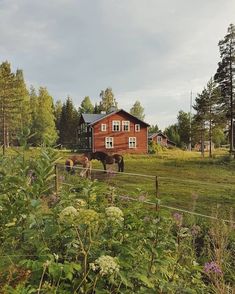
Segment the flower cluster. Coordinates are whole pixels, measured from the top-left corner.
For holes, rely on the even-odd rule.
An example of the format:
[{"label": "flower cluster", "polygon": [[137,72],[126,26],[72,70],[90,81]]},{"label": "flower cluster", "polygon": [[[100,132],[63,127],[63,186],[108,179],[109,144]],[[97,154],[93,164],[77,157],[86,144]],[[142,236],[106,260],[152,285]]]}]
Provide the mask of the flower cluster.
[{"label": "flower cluster", "polygon": [[220,275],[222,274],[222,270],[220,268],[216,263],[217,262],[211,261],[213,262],[209,262],[205,263],[204,268],[204,272],[208,274],[210,273],[214,273]]},{"label": "flower cluster", "polygon": [[118,223],[123,222],[124,219],[122,210],[117,207],[109,207],[105,209],[105,213],[107,217],[108,220],[114,222]]},{"label": "flower cluster", "polygon": [[174,220],[177,226],[181,226],[182,224],[183,219],[183,215],[179,213],[175,212],[172,217],[173,217]]},{"label": "flower cluster", "polygon": [[81,199],[76,199],[75,202],[75,206],[78,210],[83,207],[86,207],[87,204],[85,200]]},{"label": "flower cluster", "polygon": [[93,225],[97,225],[99,220],[99,214],[95,211],[91,209],[81,209],[80,208],[78,217],[78,221],[80,224]]},{"label": "flower cluster", "polygon": [[69,206],[65,208],[60,212],[59,216],[60,220],[60,221],[68,223],[66,222],[73,222],[76,218],[78,215],[78,211],[73,206]]},{"label": "flower cluster", "polygon": [[119,272],[119,266],[117,263],[116,259],[112,257],[107,255],[104,255],[95,260],[95,262],[90,264],[90,268],[94,271],[99,271],[99,272],[102,276],[106,275],[110,275],[115,274]]}]

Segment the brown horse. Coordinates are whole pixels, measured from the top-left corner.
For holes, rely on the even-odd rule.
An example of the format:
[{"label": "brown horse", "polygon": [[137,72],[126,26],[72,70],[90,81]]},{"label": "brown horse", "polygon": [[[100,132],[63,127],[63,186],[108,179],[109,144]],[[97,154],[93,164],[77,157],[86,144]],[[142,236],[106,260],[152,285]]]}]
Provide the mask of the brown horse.
[{"label": "brown horse", "polygon": [[87,158],[88,156],[89,160],[91,160],[95,159],[101,161],[103,165],[105,172],[106,170],[106,164],[112,164],[117,163],[118,165],[118,171],[120,172],[124,172],[124,160],[122,155],[118,154],[109,155],[104,152],[100,151],[98,151],[93,153],[92,152],[87,154]]},{"label": "brown horse", "polygon": [[82,157],[80,157],[75,155],[71,157],[67,159],[66,159],[65,163],[65,167],[66,171],[72,174],[76,173],[75,172],[75,168],[74,167],[79,164],[82,164]]}]

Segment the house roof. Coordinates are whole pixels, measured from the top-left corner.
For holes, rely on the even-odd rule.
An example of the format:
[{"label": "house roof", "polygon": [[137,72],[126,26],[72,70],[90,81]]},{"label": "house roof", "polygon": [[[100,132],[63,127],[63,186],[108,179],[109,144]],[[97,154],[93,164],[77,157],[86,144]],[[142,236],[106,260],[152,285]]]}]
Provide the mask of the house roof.
[{"label": "house roof", "polygon": [[168,139],[166,135],[161,132],[156,132],[158,133],[149,134],[149,137],[150,139],[156,137],[156,136],[160,136],[164,137]]},{"label": "house roof", "polygon": [[92,124],[93,122],[98,120],[106,116],[106,114],[84,114],[86,113],[82,114],[82,116],[84,120],[85,123]]},{"label": "house roof", "polygon": [[145,122],[134,116],[122,109],[120,109],[115,111],[114,111],[107,114],[82,114],[84,121],[84,122],[89,124],[92,125],[98,122],[104,118],[108,117],[116,113],[123,112],[130,116],[139,122],[147,126],[147,127],[150,125]]}]

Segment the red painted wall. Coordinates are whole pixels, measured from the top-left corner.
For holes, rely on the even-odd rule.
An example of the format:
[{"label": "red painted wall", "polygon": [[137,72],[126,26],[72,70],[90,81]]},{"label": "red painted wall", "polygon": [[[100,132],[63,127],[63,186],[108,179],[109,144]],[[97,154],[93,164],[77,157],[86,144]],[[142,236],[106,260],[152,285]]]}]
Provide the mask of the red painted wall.
[{"label": "red painted wall", "polygon": [[[147,153],[148,151],[147,126],[139,121],[134,119],[133,117],[121,112],[119,112],[104,118],[95,124],[93,126],[93,152],[98,151],[103,151],[110,154],[117,153]],[[106,149],[105,144],[105,137],[113,137],[114,143],[114,147]],[[121,131],[112,131],[112,120],[120,121],[120,125]],[[130,131],[122,131],[122,121],[130,121]],[[136,148],[129,148],[129,137],[136,137]],[[135,124],[140,124],[140,131],[138,132],[135,131]],[[106,131],[101,131],[101,124],[106,124]]]}]

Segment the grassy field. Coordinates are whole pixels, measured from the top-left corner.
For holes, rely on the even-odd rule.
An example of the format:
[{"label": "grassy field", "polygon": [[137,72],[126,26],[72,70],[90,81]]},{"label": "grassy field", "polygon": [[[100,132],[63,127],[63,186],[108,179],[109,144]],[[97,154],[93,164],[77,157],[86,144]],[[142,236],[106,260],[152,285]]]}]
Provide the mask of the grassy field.
[{"label": "grassy field", "polygon": [[[212,160],[209,157],[201,158],[200,153],[196,152],[176,151],[171,150],[159,153],[158,155],[125,155],[125,173],[114,174],[112,173],[104,174],[95,170],[92,177],[109,183],[117,189],[118,194],[149,200],[154,200],[156,197],[156,175],[158,179],[159,191],[159,196],[161,200],[161,204],[194,211],[200,213],[211,215],[219,212],[220,216],[224,218],[229,218],[232,210],[233,217],[235,210],[235,162],[228,159],[223,151],[217,152]],[[97,161],[93,161],[93,169],[102,169],[102,164]],[[116,167],[110,166],[114,171]]]},{"label": "grassy field", "polygon": [[[112,186],[116,188],[116,194],[124,196],[129,196],[152,201],[156,198],[156,175],[158,179],[159,190],[158,194],[161,200],[161,204],[194,211],[200,213],[211,215],[215,213],[215,210],[220,213],[221,217],[228,219],[232,209],[235,216],[235,160],[229,160],[227,150],[219,150],[213,155],[213,159],[208,158],[208,153],[203,159],[199,152],[190,152],[178,150],[167,150],[154,155],[125,155],[125,173],[113,174],[112,172],[105,174],[100,171],[92,170],[92,179],[108,182]],[[64,169],[64,160],[73,154],[65,150],[63,151],[58,151],[61,158],[60,162],[61,166],[59,170],[60,175],[65,177],[64,181],[70,182],[71,178],[66,175]],[[40,152],[40,148],[34,148],[26,152],[26,158],[37,157]],[[102,164],[97,161],[92,161],[93,169],[103,169]],[[8,149],[8,155],[12,156],[21,150],[12,150]],[[75,175],[72,180],[72,182],[80,181],[79,177]],[[107,166],[110,168],[115,171],[117,166]]]}]

